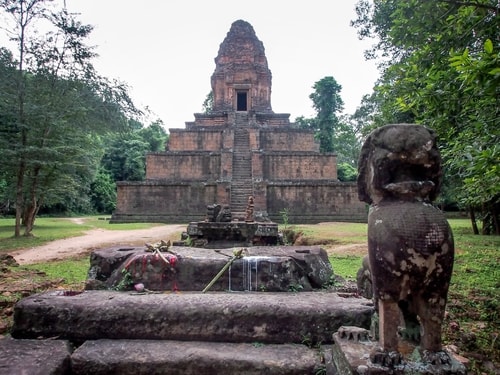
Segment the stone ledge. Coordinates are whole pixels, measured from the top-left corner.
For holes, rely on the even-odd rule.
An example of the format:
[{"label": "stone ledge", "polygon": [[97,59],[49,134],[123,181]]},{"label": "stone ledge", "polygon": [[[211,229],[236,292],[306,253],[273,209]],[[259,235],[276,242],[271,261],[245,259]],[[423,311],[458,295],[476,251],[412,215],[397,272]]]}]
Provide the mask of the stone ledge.
[{"label": "stone ledge", "polygon": [[163,373],[172,375],[209,374],[245,374],[296,375],[315,374],[322,366],[320,354],[317,349],[311,349],[303,345],[284,344],[280,345],[266,345],[258,343],[246,344],[213,343],[207,342],[158,341],[144,340],[98,340],[86,342],[75,351],[71,359],[73,375],[84,374],[105,375],[110,374],[133,375],[146,375]]},{"label": "stone ledge", "polygon": [[55,291],[29,296],[15,305],[12,337],[19,338],[56,337],[79,342],[97,339],[138,339],[231,342],[302,343],[306,339],[312,343],[332,343],[332,335],[341,325],[352,325],[369,328],[373,309],[371,301],[363,298],[344,298],[335,293],[326,292],[276,293],[235,292],[231,293],[189,293],[145,294],[105,291],[86,291],[77,295]]}]

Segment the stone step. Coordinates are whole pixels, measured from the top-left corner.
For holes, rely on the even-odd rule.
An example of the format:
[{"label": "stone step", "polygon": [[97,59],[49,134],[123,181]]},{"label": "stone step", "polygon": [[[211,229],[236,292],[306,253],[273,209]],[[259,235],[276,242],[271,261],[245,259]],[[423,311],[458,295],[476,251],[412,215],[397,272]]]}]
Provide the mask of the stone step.
[{"label": "stone step", "polygon": [[257,342],[250,344],[235,344],[216,342],[153,341],[148,340],[99,340],[95,341],[87,341],[74,352],[71,357],[72,375],[84,374],[105,375],[109,374],[132,375],[168,374],[173,375],[226,374],[247,374],[294,375],[316,374],[323,369],[326,370],[326,364],[319,349],[314,349],[301,345],[288,344],[280,345],[268,345]]},{"label": "stone step", "polygon": [[194,341],[248,343],[258,342],[265,343],[331,343],[333,334],[343,325],[352,325],[368,328],[373,310],[371,301],[363,298],[345,298],[338,294],[329,291],[321,292],[276,293],[266,292],[186,292],[162,294],[109,291],[85,291],[81,293],[66,293],[62,291],[52,291],[31,296],[21,300],[15,305],[12,338],[25,339],[56,337],[76,342],[99,339],[130,339]]},{"label": "stone step", "polygon": [[69,342],[64,340],[17,340],[10,338],[0,339],[0,374],[5,375],[48,375],[46,374],[56,375],[71,374],[70,369],[70,362],[71,346]]},{"label": "stone step", "polygon": [[71,343],[65,340],[35,340],[6,338],[0,341],[0,375],[25,374],[36,375],[59,374],[73,375],[84,374],[104,375],[113,374],[127,375],[154,374],[232,374],[328,374],[335,374],[332,361],[330,346],[311,348],[304,345],[292,344],[264,344],[257,342],[246,344],[170,341],[144,340],[89,340],[72,352]]}]

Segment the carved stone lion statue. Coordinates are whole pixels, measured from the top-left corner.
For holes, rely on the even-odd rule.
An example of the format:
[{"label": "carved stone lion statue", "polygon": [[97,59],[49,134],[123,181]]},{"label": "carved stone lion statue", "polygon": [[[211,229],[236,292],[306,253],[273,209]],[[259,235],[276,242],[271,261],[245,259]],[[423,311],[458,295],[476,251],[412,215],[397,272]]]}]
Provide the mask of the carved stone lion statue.
[{"label": "carved stone lion statue", "polygon": [[[379,313],[379,344],[378,355],[382,356],[397,352],[401,334],[404,339],[414,339],[420,346],[421,352],[436,353],[442,350],[441,331],[454,257],[454,244],[451,230],[443,214],[431,204],[439,192],[441,181],[441,158],[437,147],[434,131],[423,126],[410,124],[385,125],[373,131],[367,138],[362,148],[359,160],[358,191],[359,199],[371,205],[368,217],[368,238],[369,264],[372,277],[374,299]],[[397,327],[402,320],[404,327]],[[372,353],[377,362],[377,353]]]}]

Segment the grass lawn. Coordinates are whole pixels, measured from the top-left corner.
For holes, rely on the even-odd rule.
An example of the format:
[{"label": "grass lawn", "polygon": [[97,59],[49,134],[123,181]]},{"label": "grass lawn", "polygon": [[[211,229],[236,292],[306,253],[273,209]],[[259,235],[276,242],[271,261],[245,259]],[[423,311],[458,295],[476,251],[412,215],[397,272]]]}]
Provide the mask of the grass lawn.
[{"label": "grass lawn", "polygon": [[67,238],[81,235],[89,230],[98,228],[110,230],[128,230],[149,228],[153,226],[162,224],[142,223],[111,224],[101,216],[86,216],[79,218],[65,218],[41,217],[36,220],[32,235],[27,237],[23,236],[16,238],[14,236],[14,226],[15,222],[14,218],[0,218],[0,252],[12,251],[17,249],[28,248],[39,246],[54,240]]}]

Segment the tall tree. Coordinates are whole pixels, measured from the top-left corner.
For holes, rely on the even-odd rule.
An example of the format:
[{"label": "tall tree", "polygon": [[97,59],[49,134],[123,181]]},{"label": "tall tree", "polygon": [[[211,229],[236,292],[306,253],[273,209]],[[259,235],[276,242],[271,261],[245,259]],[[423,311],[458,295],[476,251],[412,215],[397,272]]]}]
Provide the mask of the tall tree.
[{"label": "tall tree", "polygon": [[333,140],[336,129],[339,127],[339,119],[337,114],[341,112],[344,104],[340,94],[342,88],[333,77],[327,76],[316,82],[313,87],[315,91],[309,96],[313,103],[313,107],[317,113],[316,117],[311,123],[317,133],[320,144],[320,152],[333,152],[335,147]]},{"label": "tall tree", "polygon": [[367,56],[380,58],[382,75],[378,83],[373,97],[377,112],[371,119],[378,119],[379,124],[403,120],[424,124],[435,129],[438,134],[445,164],[445,179],[455,185],[455,198],[465,207],[480,211],[483,218],[483,229],[495,233],[500,233],[499,221],[500,201],[500,171],[498,167],[498,145],[500,141],[500,87],[499,83],[500,71],[498,55],[500,36],[500,6],[496,0],[479,0],[469,1],[443,0],[431,2],[423,0],[376,0],[372,1],[360,0],[356,9],[358,17],[353,23],[361,37],[373,36],[378,38],[374,48],[367,52]]},{"label": "tall tree", "polygon": [[[69,189],[81,186],[83,180],[88,187],[95,173],[99,156],[99,140],[94,134],[124,125],[125,113],[134,113],[136,110],[129,98],[125,86],[112,83],[97,75],[90,62],[94,55],[91,48],[87,47],[84,42],[92,30],[91,26],[82,24],[64,9],[55,11],[50,0],[2,0],[0,4],[0,9],[11,21],[6,28],[10,38],[17,44],[17,55],[12,61],[16,67],[16,74],[3,76],[10,82],[8,92],[2,92],[2,106],[7,109],[8,119],[2,124],[2,131],[9,133],[9,147],[4,147],[2,153],[13,161],[8,174],[15,179],[15,205],[16,209],[15,236],[20,236],[21,220],[25,225],[24,235],[31,235],[37,211],[49,197],[53,198],[64,188]],[[40,29],[49,30],[44,34],[35,31]]]},{"label": "tall tree", "polygon": [[339,179],[343,181],[352,181],[354,177],[352,167],[356,165],[357,157],[360,147],[358,134],[353,126],[353,122],[348,117],[340,115],[343,109],[343,101],[340,94],[342,88],[333,77],[327,76],[315,83],[313,87],[315,90],[309,97],[313,103],[313,107],[316,111],[316,116],[312,118],[297,117],[294,121],[302,128],[314,130],[316,139],[320,142],[320,152],[333,152],[337,153],[338,171]]}]

